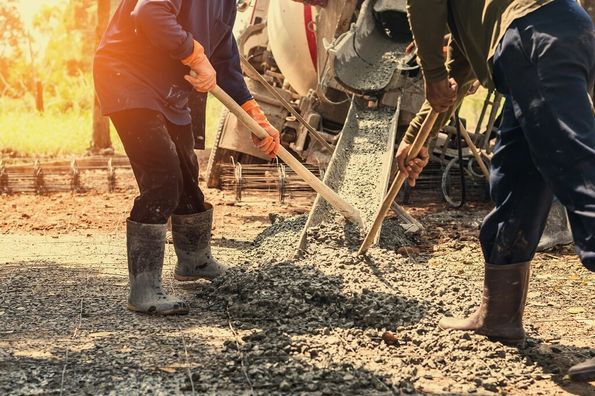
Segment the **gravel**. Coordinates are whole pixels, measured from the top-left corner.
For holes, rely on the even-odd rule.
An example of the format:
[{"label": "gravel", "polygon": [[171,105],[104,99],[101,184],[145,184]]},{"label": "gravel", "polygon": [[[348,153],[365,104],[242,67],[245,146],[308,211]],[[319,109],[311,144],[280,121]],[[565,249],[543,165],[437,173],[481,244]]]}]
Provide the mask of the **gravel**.
[{"label": "gravel", "polygon": [[338,76],[344,84],[348,85],[349,88],[358,92],[375,92],[380,91],[386,87],[390,82],[397,68],[399,60],[404,56],[402,51],[386,52],[377,62],[369,63],[362,60],[349,62],[338,70]]},{"label": "gravel", "polygon": [[345,166],[342,177],[339,182],[337,188],[338,193],[361,212],[363,223],[369,226],[372,222],[387,188],[386,176],[388,139],[390,134],[390,123],[394,112],[386,109],[380,110],[365,110],[357,113],[357,132],[353,136],[350,143],[340,152],[341,160],[345,162]]},{"label": "gravel", "polygon": [[[345,223],[324,223],[310,230],[308,251],[299,260],[287,255],[287,237],[303,223],[303,217],[277,221],[256,238],[251,248],[238,251],[236,266],[229,274],[213,283],[179,284],[171,280],[175,257],[171,247],[167,250],[165,280],[167,289],[175,287],[175,293],[190,300],[193,312],[185,317],[161,318],[127,313],[125,303],[127,288],[124,242],[120,235],[107,239],[83,236],[74,238],[4,237],[0,252],[7,264],[0,266],[0,335],[0,394],[72,394],[192,394],[244,394],[273,395],[282,394],[343,395],[507,393],[552,394],[559,392],[567,366],[594,354],[595,350],[566,345],[582,345],[573,336],[591,337],[581,322],[570,322],[565,341],[560,339],[561,323],[549,324],[554,333],[535,328],[529,315],[529,346],[520,350],[499,345],[474,334],[439,331],[434,325],[444,313],[468,314],[478,302],[480,281],[479,250],[442,245],[439,266],[425,253],[410,257],[398,253],[400,242],[389,236],[396,228],[395,220],[387,219],[380,247],[372,248],[365,259],[354,255],[360,234]],[[569,275],[567,258],[540,267],[537,259],[534,289],[542,294],[529,297],[533,302],[543,304],[582,304],[587,312],[592,312],[588,291],[591,284],[586,270],[573,275],[573,284],[560,284],[557,279]],[[443,215],[427,217],[433,233],[445,227],[464,236],[463,227],[473,222],[468,218]],[[569,319],[560,308],[540,308],[543,318]],[[228,242],[214,249],[219,260],[226,260]],[[46,261],[22,258],[27,246],[33,255],[47,257]],[[450,263],[469,256],[476,264]],[[576,388],[576,394],[588,394],[590,387]],[[558,290],[565,292],[554,299]]]},{"label": "gravel", "polygon": [[[517,350],[470,333],[447,332],[438,329],[435,324],[443,314],[469,314],[478,302],[479,282],[470,283],[468,278],[426,265],[422,256],[418,262],[396,252],[402,242],[389,236],[399,227],[394,220],[386,220],[381,247],[372,249],[366,258],[355,255],[361,236],[358,230],[342,222],[324,223],[309,230],[307,251],[301,259],[286,258],[274,260],[275,254],[283,258],[287,234],[279,231],[298,230],[303,221],[302,217],[276,223],[257,238],[254,250],[246,255],[252,258],[206,289],[198,298],[211,300],[213,309],[227,312],[237,327],[249,332],[239,343],[228,343],[224,351],[225,361],[234,362],[226,367],[225,374],[234,382],[245,382],[246,374],[257,391],[268,394],[315,392],[319,394],[360,394],[363,390],[384,394],[423,392],[432,389],[437,392],[472,393],[495,392],[513,385],[521,389],[528,387],[540,376],[546,376],[555,368],[535,362],[540,356],[537,340],[532,340],[526,349]],[[265,262],[257,262],[253,257],[261,257],[264,245],[268,251]]]}]

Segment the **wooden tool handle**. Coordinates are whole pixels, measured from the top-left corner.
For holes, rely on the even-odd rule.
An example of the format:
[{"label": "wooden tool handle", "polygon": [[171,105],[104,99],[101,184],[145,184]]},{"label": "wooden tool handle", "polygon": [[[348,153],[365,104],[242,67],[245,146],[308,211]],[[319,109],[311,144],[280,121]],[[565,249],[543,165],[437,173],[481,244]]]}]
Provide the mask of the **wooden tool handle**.
[{"label": "wooden tool handle", "polygon": [[[358,252],[359,255],[365,254],[374,241],[388,212],[407,178],[405,174],[399,170],[393,183],[380,208],[375,217],[375,219],[362,244]],[[439,113],[432,110],[423,123],[421,129],[416,137],[407,157],[407,162],[416,158],[426,143],[433,127],[438,117]]]},{"label": "wooden tool handle", "polygon": [[[277,156],[281,159],[292,169],[309,185],[346,218],[363,228],[363,223],[359,211],[340,197],[337,193],[332,190],[313,174],[297,159],[283,147],[280,145]],[[226,93],[221,88],[217,86],[210,92],[226,107],[255,135],[262,140],[270,135]]]},{"label": "wooden tool handle", "polygon": [[467,145],[470,149],[480,168],[483,174],[488,182],[490,178],[490,173],[481,156],[479,151],[471,139],[467,131],[463,125],[458,125],[459,130]]},{"label": "wooden tool handle", "polygon": [[272,95],[280,102],[283,107],[287,110],[310,132],[311,136],[321,144],[329,153],[333,153],[333,147],[319,134],[317,130],[313,127],[302,117],[300,113],[296,111],[290,103],[270,84],[250,63],[244,56],[240,57],[241,62],[258,80],[269,92]]}]

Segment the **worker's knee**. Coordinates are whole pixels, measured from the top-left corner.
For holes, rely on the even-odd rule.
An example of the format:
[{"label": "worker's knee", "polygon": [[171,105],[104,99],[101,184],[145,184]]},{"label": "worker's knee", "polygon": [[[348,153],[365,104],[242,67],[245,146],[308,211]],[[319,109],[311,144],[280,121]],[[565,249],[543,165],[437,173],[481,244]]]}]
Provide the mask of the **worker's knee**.
[{"label": "worker's knee", "polygon": [[164,214],[169,218],[177,207],[183,193],[184,186],[183,175],[178,162],[176,164],[166,171],[161,173],[159,180],[159,193],[155,196],[162,204]]},{"label": "worker's knee", "polygon": [[132,220],[144,223],[155,224],[164,224],[177,208],[183,193],[184,185],[183,174],[180,167],[179,161],[174,152],[169,153],[165,151],[159,160],[160,164],[158,170],[156,168],[142,172],[137,177],[140,186],[141,194],[136,200],[131,215]]}]

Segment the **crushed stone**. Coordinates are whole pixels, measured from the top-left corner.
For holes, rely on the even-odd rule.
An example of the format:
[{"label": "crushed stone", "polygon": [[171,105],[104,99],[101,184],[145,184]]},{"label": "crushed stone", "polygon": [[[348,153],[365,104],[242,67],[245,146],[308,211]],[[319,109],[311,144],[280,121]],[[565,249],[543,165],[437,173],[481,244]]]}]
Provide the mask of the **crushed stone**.
[{"label": "crushed stone", "polygon": [[[227,312],[237,327],[249,332],[239,344],[227,343],[224,349],[225,361],[232,362],[223,371],[232,381],[245,382],[242,364],[259,394],[307,393],[355,395],[373,389],[379,394],[414,393],[440,383],[439,392],[466,393],[470,392],[489,393],[512,385],[528,388],[539,376],[544,376],[553,368],[536,363],[539,356],[530,346],[520,350],[493,342],[474,334],[442,331],[435,326],[440,317],[447,314],[470,314],[478,302],[479,284],[456,274],[415,261],[396,252],[402,242],[389,236],[399,226],[393,218],[386,221],[380,246],[372,249],[365,258],[355,255],[361,236],[356,228],[341,222],[324,223],[309,230],[307,251],[301,259],[284,258],[286,230],[298,230],[303,217],[277,223],[257,237],[253,252],[246,254],[259,256],[264,246],[268,252],[265,263],[249,260],[209,286],[199,296],[212,302],[213,309]],[[391,332],[391,340],[386,342],[386,332]]]}]

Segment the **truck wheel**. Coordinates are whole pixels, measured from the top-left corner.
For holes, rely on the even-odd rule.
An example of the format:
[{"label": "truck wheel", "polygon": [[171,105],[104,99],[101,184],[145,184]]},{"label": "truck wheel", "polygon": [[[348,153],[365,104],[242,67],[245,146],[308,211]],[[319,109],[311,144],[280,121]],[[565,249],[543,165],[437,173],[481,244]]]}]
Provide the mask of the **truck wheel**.
[{"label": "truck wheel", "polygon": [[221,182],[221,164],[234,152],[219,147],[220,141],[226,126],[230,114],[228,110],[224,110],[222,114],[218,125],[214,143],[210,155],[206,172],[206,180],[208,188],[220,188]]}]

